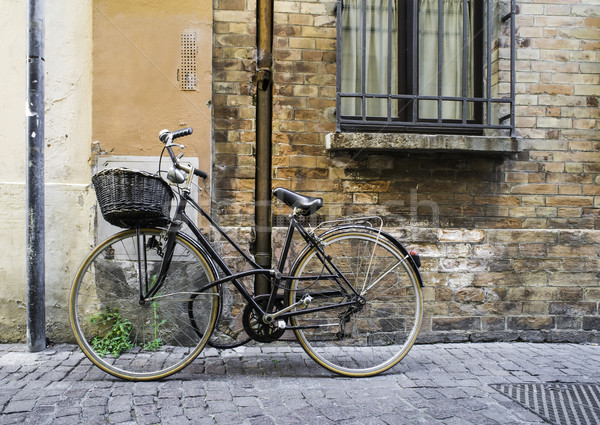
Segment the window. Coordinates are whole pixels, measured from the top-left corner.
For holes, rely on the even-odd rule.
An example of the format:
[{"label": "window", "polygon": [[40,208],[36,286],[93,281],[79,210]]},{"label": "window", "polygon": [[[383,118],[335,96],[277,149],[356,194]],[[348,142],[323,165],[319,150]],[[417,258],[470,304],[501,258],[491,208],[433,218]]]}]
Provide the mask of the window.
[{"label": "window", "polygon": [[[498,0],[338,0],[338,66],[337,91],[338,131],[402,131],[480,134],[486,129],[510,129],[514,127],[514,18],[514,3],[508,7],[512,11],[500,19]],[[505,26],[507,30],[508,40],[500,40]]]}]

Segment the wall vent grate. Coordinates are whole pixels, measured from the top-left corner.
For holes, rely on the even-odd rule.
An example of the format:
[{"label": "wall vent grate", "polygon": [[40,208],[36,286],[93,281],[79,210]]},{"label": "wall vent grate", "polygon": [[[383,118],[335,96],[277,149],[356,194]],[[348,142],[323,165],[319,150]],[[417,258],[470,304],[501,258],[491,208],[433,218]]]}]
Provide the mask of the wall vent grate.
[{"label": "wall vent grate", "polygon": [[192,91],[197,90],[197,38],[196,33],[191,32],[187,32],[181,34],[181,61],[180,70],[178,78],[180,83],[180,89],[183,91]]}]

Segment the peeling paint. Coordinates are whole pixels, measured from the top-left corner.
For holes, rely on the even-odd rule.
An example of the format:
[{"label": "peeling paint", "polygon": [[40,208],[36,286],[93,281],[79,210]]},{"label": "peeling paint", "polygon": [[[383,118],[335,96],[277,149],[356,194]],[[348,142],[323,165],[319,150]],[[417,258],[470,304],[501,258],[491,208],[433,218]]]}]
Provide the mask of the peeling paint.
[{"label": "peeling paint", "polygon": [[38,116],[38,113],[31,110],[31,107],[34,105],[30,103],[26,103],[26,115],[27,117],[31,117]]}]

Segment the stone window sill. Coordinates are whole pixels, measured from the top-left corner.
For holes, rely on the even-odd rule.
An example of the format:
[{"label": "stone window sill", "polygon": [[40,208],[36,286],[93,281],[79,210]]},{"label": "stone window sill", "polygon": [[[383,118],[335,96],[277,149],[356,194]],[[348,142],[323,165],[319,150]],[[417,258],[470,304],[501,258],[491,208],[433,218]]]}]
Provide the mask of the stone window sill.
[{"label": "stone window sill", "polygon": [[437,152],[446,151],[498,155],[509,155],[519,152],[518,143],[514,138],[499,136],[475,136],[453,135],[433,135],[398,133],[331,133],[326,135],[326,148],[330,151],[357,150],[380,151]]}]

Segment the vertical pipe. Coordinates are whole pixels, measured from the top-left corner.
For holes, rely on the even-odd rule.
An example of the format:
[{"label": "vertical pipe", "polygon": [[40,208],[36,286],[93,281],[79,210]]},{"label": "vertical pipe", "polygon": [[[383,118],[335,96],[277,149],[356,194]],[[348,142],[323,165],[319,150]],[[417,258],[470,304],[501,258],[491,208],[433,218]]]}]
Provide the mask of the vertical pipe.
[{"label": "vertical pipe", "polygon": [[[256,134],[256,163],[255,186],[255,231],[256,235],[255,260],[261,267],[270,269],[272,260],[271,236],[272,230],[271,204],[272,166],[272,54],[273,28],[273,0],[258,0],[257,9],[257,79]],[[270,292],[269,282],[263,275],[257,275],[255,281],[255,294],[265,294]]]},{"label": "vertical pipe", "polygon": [[510,100],[511,98],[510,107],[510,128],[511,126],[510,135],[512,138],[516,137],[515,105],[516,85],[516,14],[516,0],[511,0],[511,34],[510,38],[511,42],[511,46],[510,63],[511,69]]},{"label": "vertical pipe", "polygon": [[443,21],[444,13],[444,4],[443,0],[439,0],[438,5],[438,61],[437,65],[438,71],[437,75],[438,81],[438,115],[437,122],[442,124],[443,114],[443,103],[442,99],[443,93],[443,70],[444,52],[443,50],[444,34],[443,35],[444,29]]},{"label": "vertical pipe", "polygon": [[44,99],[45,95],[44,86],[44,74],[45,0],[28,0],[28,49],[27,72],[27,165],[26,188],[26,257],[27,265],[26,270],[27,292],[27,344],[29,351],[34,352],[43,351],[46,347],[45,320],[45,251],[44,190]]},{"label": "vertical pipe", "polygon": [[492,46],[491,31],[496,28],[492,23],[492,0],[487,0],[487,6],[486,15],[487,19],[486,34],[486,52],[487,58],[486,81],[486,99],[487,103],[486,116],[486,122],[488,126],[492,124],[491,119],[491,111],[492,105],[491,101],[492,93]]}]

